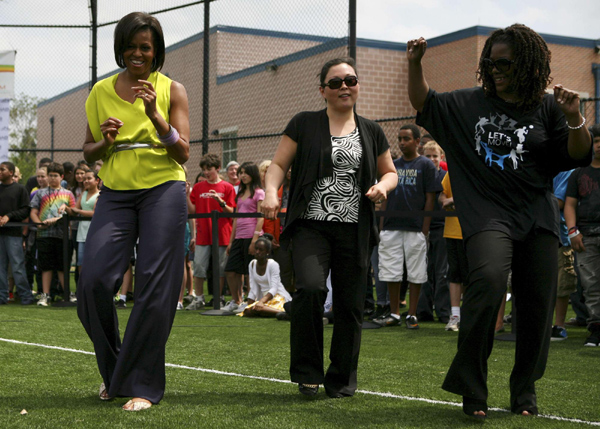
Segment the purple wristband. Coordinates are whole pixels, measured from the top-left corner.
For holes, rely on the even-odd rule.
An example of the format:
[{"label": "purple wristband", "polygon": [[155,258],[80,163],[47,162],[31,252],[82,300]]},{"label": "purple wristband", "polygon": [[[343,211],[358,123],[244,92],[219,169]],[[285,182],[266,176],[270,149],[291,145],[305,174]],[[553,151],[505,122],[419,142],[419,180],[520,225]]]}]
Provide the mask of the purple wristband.
[{"label": "purple wristband", "polygon": [[162,136],[157,133],[157,135],[161,143],[166,147],[171,146],[177,143],[180,138],[178,131],[171,125],[169,125],[169,132],[163,136]]}]

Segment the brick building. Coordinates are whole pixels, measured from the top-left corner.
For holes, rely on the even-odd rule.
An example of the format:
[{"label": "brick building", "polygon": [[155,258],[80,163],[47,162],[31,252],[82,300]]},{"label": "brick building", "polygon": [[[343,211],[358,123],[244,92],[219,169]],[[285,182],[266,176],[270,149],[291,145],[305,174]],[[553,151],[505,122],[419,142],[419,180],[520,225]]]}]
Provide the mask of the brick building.
[{"label": "brick building", "polygon": [[[293,115],[299,111],[325,108],[318,91],[318,73],[323,63],[332,58],[347,55],[347,40],[236,27],[215,26],[211,29],[210,46],[210,139],[224,139],[210,144],[209,151],[222,154],[225,164],[229,159],[259,161],[272,157],[280,137],[248,138],[255,135],[280,133]],[[358,73],[361,80],[361,93],[356,112],[368,118],[377,119],[414,115],[407,93],[407,65],[405,57],[406,44],[362,39],[358,39],[357,48]],[[439,92],[475,86],[477,63],[486,38],[493,28],[476,26],[427,40],[428,49],[424,64],[429,85]],[[198,163],[201,156],[202,114],[202,82],[203,34],[201,33],[167,48],[166,60],[162,72],[185,85],[189,97],[192,149],[187,165],[192,179],[199,170]],[[38,106],[38,149],[50,149],[52,141],[51,116],[54,122],[53,130],[54,148],[78,148],[82,146],[86,121],[84,106],[88,93],[88,85],[84,84],[45,101]],[[594,40],[542,34],[552,52],[552,74],[554,82],[579,91],[582,97],[594,96],[599,87],[592,68],[599,67],[600,59]],[[54,158],[59,162],[79,160],[81,154],[57,153]],[[391,143],[395,141],[399,123],[384,127]],[[116,70],[100,78],[115,74]],[[587,118],[593,123],[593,114]]]}]

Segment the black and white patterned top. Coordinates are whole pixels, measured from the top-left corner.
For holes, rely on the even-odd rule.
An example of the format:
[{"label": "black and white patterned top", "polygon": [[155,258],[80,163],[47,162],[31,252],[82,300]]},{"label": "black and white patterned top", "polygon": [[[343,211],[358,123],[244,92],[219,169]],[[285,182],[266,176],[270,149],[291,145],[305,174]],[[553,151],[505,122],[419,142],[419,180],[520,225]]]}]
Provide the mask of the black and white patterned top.
[{"label": "black and white patterned top", "polygon": [[350,134],[340,137],[331,136],[332,148],[333,176],[319,179],[314,188],[307,208],[302,218],[307,219],[354,223],[358,223],[359,205],[361,194],[357,180],[357,174],[362,154],[362,147],[357,127]]}]

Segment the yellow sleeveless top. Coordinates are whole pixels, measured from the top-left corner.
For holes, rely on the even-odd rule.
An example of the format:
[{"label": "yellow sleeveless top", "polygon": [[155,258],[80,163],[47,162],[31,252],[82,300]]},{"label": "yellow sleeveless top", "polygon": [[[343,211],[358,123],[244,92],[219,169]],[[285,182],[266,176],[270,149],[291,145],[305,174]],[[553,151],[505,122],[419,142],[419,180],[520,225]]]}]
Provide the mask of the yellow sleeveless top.
[{"label": "yellow sleeveless top", "polygon": [[[155,145],[161,145],[154,126],[145,113],[144,102],[137,98],[133,104],[120,98],[115,90],[118,73],[95,84],[86,102],[86,113],[89,126],[95,141],[104,139],[99,125],[112,116],[122,121],[123,125],[119,130],[114,146],[109,149],[103,159],[104,163],[99,173],[104,185],[113,190],[129,190],[148,189],[169,181],[185,181],[185,174],[182,167],[168,155],[164,147],[154,148],[146,147],[117,151],[113,147],[125,143],[147,143]],[[172,80],[158,72],[152,72],[148,79],[153,85],[157,93],[156,108],[164,119],[169,123],[170,91]]]}]

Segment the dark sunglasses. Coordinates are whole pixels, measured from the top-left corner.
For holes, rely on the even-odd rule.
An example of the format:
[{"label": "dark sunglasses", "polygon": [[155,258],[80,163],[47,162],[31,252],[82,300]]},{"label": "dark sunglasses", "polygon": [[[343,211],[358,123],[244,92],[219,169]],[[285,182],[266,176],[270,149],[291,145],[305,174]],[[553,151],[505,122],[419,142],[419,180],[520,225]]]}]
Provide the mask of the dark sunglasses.
[{"label": "dark sunglasses", "polygon": [[488,58],[484,58],[483,63],[484,67],[490,71],[494,68],[501,72],[507,72],[515,61],[502,58],[495,61]]},{"label": "dark sunglasses", "polygon": [[345,83],[347,87],[353,87],[357,85],[358,83],[358,78],[355,76],[347,76],[343,79],[337,77],[330,79],[327,83],[323,84],[323,86],[327,86],[331,89],[338,89],[342,87],[342,83]]}]

